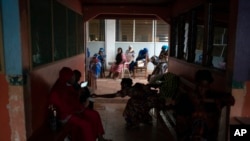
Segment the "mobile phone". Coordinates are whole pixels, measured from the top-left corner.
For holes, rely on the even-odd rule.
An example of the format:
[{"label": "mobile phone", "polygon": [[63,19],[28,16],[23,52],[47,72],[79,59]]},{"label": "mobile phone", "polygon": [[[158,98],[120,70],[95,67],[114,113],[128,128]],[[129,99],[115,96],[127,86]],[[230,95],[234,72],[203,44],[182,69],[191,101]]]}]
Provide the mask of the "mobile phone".
[{"label": "mobile phone", "polygon": [[81,88],[87,87],[88,83],[87,81],[85,82],[83,82],[80,84]]}]

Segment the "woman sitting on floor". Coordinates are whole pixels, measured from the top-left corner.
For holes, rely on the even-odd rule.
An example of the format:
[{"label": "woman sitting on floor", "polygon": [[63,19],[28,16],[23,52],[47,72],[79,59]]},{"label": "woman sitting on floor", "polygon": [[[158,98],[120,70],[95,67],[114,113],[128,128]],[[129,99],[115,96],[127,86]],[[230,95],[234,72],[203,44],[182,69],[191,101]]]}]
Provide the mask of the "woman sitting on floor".
[{"label": "woman sitting on floor", "polygon": [[122,47],[121,49],[120,46],[117,50],[117,54],[115,60],[116,60],[115,63],[113,63],[110,69],[109,75],[106,77],[111,78],[112,72],[113,74],[112,78],[115,79],[118,77],[121,72],[123,68],[123,66],[126,61],[126,57],[123,53]]},{"label": "woman sitting on floor", "polygon": [[122,97],[129,96],[130,98],[127,103],[125,109],[123,113],[123,115],[127,123],[127,127],[130,128],[138,127],[140,123],[150,123],[152,122],[152,118],[149,113],[150,109],[154,107],[157,94],[156,91],[151,90],[148,86],[140,83],[136,83],[133,87],[132,84],[133,84],[132,79],[128,78],[123,78],[121,82],[121,90],[115,93],[111,94],[105,94],[101,95],[93,94],[92,97],[100,97],[107,98]]}]

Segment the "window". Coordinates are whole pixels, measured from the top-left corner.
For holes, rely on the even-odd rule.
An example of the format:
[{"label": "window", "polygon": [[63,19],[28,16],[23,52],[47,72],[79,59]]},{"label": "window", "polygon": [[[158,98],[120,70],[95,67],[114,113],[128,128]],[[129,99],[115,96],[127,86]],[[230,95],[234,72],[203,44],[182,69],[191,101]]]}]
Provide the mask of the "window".
[{"label": "window", "polygon": [[197,25],[197,29],[196,31],[197,35],[196,38],[196,42],[195,57],[195,63],[200,64],[202,64],[203,48],[204,38],[204,25]]},{"label": "window", "polygon": [[82,20],[82,16],[71,10],[62,5],[56,1],[47,0],[39,1],[34,0],[30,0],[30,14],[31,30],[31,34],[32,66],[34,67],[49,63],[82,53],[84,49],[83,48],[83,35]]},{"label": "window", "polygon": [[75,49],[77,49],[76,38],[77,35],[76,32],[77,34],[76,29],[76,15],[72,10],[68,10],[67,17],[68,17],[67,20],[67,38],[68,36],[67,41],[67,50],[68,56],[73,56],[75,55],[77,50]]},{"label": "window", "polygon": [[40,1],[31,0],[30,2],[31,10],[30,14],[31,18],[31,23],[32,51],[32,60],[33,66],[36,66],[52,62],[52,29],[51,25],[52,22],[51,17],[52,9],[51,11],[52,4],[50,0]]},{"label": "window", "polygon": [[133,21],[135,20],[116,20],[116,41],[131,42],[133,42]]},{"label": "window", "polygon": [[190,38],[187,37],[189,37],[188,34],[190,34],[189,29],[190,26],[189,25],[187,20],[186,19],[186,15],[182,15],[175,19],[174,18],[172,33],[171,31],[172,37],[172,39],[171,40],[173,49],[169,50],[171,51],[170,54],[172,56],[174,56],[180,59],[184,59],[187,60],[188,54],[188,45]]},{"label": "window", "polygon": [[216,7],[216,3],[208,3],[197,7],[183,14],[176,17],[173,21],[173,28],[171,34],[171,45],[170,56],[192,63],[202,65],[206,67],[210,67],[220,69],[226,69],[227,42],[227,33],[228,35],[227,26],[227,21],[221,21],[221,14],[225,17],[229,15],[224,15],[220,12],[220,17],[215,17],[219,15],[218,14],[220,7]]},{"label": "window", "polygon": [[170,27],[169,24],[168,24],[161,20],[157,20],[156,23],[156,40],[154,41],[159,42],[167,42],[170,40],[168,39],[169,35],[168,36],[169,32]]},{"label": "window", "polygon": [[212,63],[213,67],[221,69],[225,69],[226,61],[227,44],[227,34],[228,36],[227,28],[221,27],[215,27],[214,30],[213,42],[212,59]]},{"label": "window", "polygon": [[76,19],[77,19],[76,29],[78,30],[76,30],[77,36],[77,52],[80,53],[84,52],[84,34],[83,21],[83,17],[81,15],[77,15]]},{"label": "window", "polygon": [[153,24],[153,20],[135,20],[135,42],[152,42],[152,32],[153,30],[152,31],[153,27],[152,29]]},{"label": "window", "polygon": [[[125,42],[153,42],[151,41],[160,42],[169,42],[168,38],[169,36],[170,25],[161,20],[139,20],[135,19],[137,20],[116,20],[116,41]],[[156,38],[155,39],[155,40],[152,39]],[[153,33],[154,30],[154,35]]]},{"label": "window", "polygon": [[63,6],[60,4],[55,2],[54,5],[54,10],[53,14],[54,18],[54,23],[53,27],[54,31],[54,58],[55,60],[59,60],[65,58],[66,58],[67,54],[65,53],[67,53],[66,49],[67,45],[67,35],[66,37],[67,32],[66,29],[67,25],[66,20],[67,20],[65,14],[66,16],[67,9]]},{"label": "window", "polygon": [[94,19],[90,21],[89,22],[89,40],[92,41],[104,41],[105,39],[105,21],[102,19]]}]

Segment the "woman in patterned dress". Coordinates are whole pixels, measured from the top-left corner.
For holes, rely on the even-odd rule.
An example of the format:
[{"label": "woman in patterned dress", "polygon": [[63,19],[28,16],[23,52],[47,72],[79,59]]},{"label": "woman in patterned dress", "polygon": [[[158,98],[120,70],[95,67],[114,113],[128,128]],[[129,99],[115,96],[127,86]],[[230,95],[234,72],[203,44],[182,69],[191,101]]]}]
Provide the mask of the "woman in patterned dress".
[{"label": "woman in patterned dress", "polygon": [[140,123],[145,123],[147,124],[152,122],[152,118],[150,114],[149,113],[150,109],[154,107],[157,99],[157,95],[156,91],[151,90],[147,85],[140,83],[136,83],[133,87],[132,84],[133,84],[132,79],[128,78],[123,78],[121,82],[121,90],[117,91],[116,93],[110,94],[105,94],[101,95],[93,94],[92,97],[100,97],[107,98],[122,97],[129,96],[130,98],[127,103],[123,113],[123,116],[126,121],[128,129],[129,128],[133,128],[138,127]]}]

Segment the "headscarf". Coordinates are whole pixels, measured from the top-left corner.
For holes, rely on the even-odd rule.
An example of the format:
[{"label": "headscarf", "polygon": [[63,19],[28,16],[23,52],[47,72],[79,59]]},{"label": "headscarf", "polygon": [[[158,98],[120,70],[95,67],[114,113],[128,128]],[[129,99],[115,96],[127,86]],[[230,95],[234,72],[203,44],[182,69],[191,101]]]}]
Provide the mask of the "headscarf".
[{"label": "headscarf", "polygon": [[167,51],[169,47],[167,46],[169,45],[163,45],[162,48],[162,50]]},{"label": "headscarf", "polygon": [[99,51],[104,52],[104,48],[100,48]]},{"label": "headscarf", "polygon": [[148,53],[148,49],[146,48],[143,49],[143,54],[144,54]]},{"label": "headscarf", "polygon": [[64,67],[60,70],[59,75],[59,79],[57,79],[61,82],[65,82],[65,83],[71,79],[74,74],[71,68],[67,67]]},{"label": "headscarf", "polygon": [[143,59],[146,59],[146,56],[148,52],[148,50],[149,49],[145,48],[140,50],[136,59],[136,61]]},{"label": "headscarf", "polygon": [[126,51],[129,53],[133,53],[134,51],[133,46],[131,45],[128,46],[132,49]]}]

